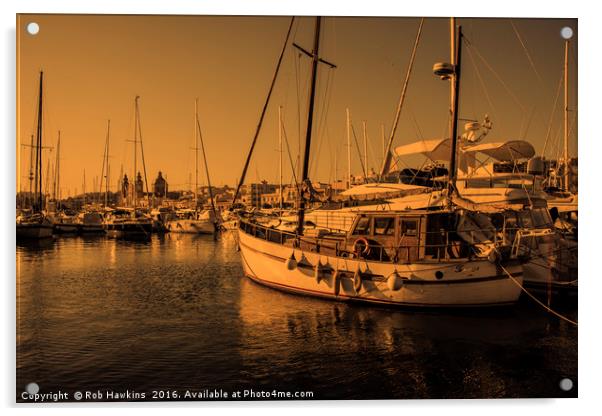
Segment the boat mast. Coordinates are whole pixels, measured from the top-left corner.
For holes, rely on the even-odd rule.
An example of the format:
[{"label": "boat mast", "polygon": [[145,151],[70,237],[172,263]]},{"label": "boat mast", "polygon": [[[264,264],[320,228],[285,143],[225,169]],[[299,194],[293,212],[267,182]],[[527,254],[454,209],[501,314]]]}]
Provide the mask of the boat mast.
[{"label": "boat mast", "polygon": [[85,168],[83,171],[83,183],[82,185],[83,203],[82,207],[85,208],[86,202],[86,183]]},{"label": "boat mast", "polygon": [[50,198],[49,179],[50,176],[49,171],[50,165],[50,161],[48,160],[46,172],[46,176],[44,190],[44,194],[43,192],[44,197],[46,197],[44,200],[44,209],[48,211],[48,203]]},{"label": "boat mast", "polygon": [[569,166],[568,143],[568,114],[569,110],[568,81],[568,66],[569,44],[569,39],[565,40],[564,75],[564,187],[566,191],[569,191]]},{"label": "boat mast", "polygon": [[143,141],[141,127],[141,120],[139,107],[138,102],[139,97],[137,97],[136,106],[137,113],[137,117],[138,135],[140,143],[141,155],[142,162],[144,175],[144,186],[143,193],[146,192],[147,201],[147,205],[150,209],[149,191],[148,186],[148,179],[145,161],[144,152]]},{"label": "boat mast", "polygon": [[55,171],[53,189],[54,198],[57,203],[60,198],[60,145],[61,135],[60,130],[58,131],[57,146],[56,158],[55,165]]},{"label": "boat mast", "polygon": [[203,159],[205,167],[206,178],[207,178],[208,191],[212,209],[214,216],[214,221],[215,231],[218,232],[217,226],[220,221],[220,217],[219,217],[215,206],[214,197],[211,184],[208,165],[201,129],[200,124],[198,113],[196,115],[196,120],[199,142],[200,142]]},{"label": "boat mast", "polygon": [[33,193],[32,195],[33,187],[33,182],[34,178],[33,171],[33,163],[34,147],[33,142],[34,136],[32,133],[31,137],[30,148],[30,155],[29,176],[29,192],[28,199],[31,207],[32,205],[33,207]]},{"label": "boat mast", "polygon": [[195,117],[194,136],[195,144],[194,142],[195,160],[195,186],[194,195],[195,211],[199,210],[198,209],[198,190],[199,188],[198,179],[198,131],[197,124],[199,123],[198,118],[198,98],[195,99]]},{"label": "boat mast", "polygon": [[107,120],[107,130],[106,141],[105,150],[106,148],[105,155],[105,175],[106,173],[105,182],[105,198],[104,203],[105,209],[108,205],[108,201],[109,181],[110,177],[109,176],[109,155],[110,133],[110,120]]},{"label": "boat mast", "polygon": [[348,173],[348,184],[347,189],[351,188],[352,179],[351,168],[351,152],[350,129],[350,115],[349,108],[346,108],[346,123],[347,145],[347,151]]},{"label": "boat mast", "polygon": [[[136,190],[137,182],[137,146],[138,138],[137,140],[138,130],[138,104],[139,96],[135,96],[135,110],[134,133],[134,173],[132,177],[133,185],[133,200],[134,212],[137,206],[137,188]],[[135,216],[135,211],[134,214]]]},{"label": "boat mast", "polygon": [[278,111],[278,124],[279,132],[278,136],[279,140],[279,193],[280,199],[279,203],[280,211],[280,215],[282,215],[283,205],[283,191],[282,158],[282,151],[283,153],[282,144],[282,116],[281,114],[282,110],[282,106],[279,106]]},{"label": "boat mast", "polygon": [[240,179],[238,183],[232,199],[232,205],[234,205],[239,194],[242,186],[245,180],[250,161],[256,144],[267,109],[278,74],[290,35],[293,24],[296,18],[292,16],[287,33],[278,61],[266,99],[259,120],[243,169]]},{"label": "boat mast", "polygon": [[381,124],[381,131],[382,149],[382,162],[384,163],[386,153],[385,142],[385,133],[384,124]]},{"label": "boat mast", "polygon": [[338,179],[338,164],[337,155],[336,146],[335,144],[334,161],[334,182],[337,183]]},{"label": "boat mast", "polygon": [[36,137],[36,149],[35,186],[35,191],[36,203],[33,212],[39,212],[42,208],[42,140],[43,108],[43,71],[40,72],[39,87],[38,114],[38,121]]},{"label": "boat mast", "polygon": [[368,146],[366,128],[366,122],[365,119],[362,123],[363,127],[364,150],[364,172],[366,177],[364,178],[364,182],[367,182],[368,178]]},{"label": "boat mast", "polygon": [[[303,164],[301,182],[301,187],[308,182],[308,172],[311,143],[315,97],[317,73],[317,67],[319,59],[319,42],[321,23],[321,17],[317,16],[316,21],[314,39],[314,44],[312,54],[312,62],[311,81],[310,98],[308,110],[308,114],[306,136],[304,152]],[[303,235],[305,211],[305,200],[301,191],[298,218],[298,234]]]},{"label": "boat mast", "polygon": [[452,49],[452,66],[453,70],[452,79],[452,99],[451,128],[450,134],[451,140],[450,169],[448,177],[448,198],[450,198],[452,193],[456,191],[457,163],[457,137],[458,115],[459,93],[461,69],[462,31],[461,25],[457,27],[457,32],[455,26],[455,19],[452,17],[450,28],[452,31],[451,41]]}]

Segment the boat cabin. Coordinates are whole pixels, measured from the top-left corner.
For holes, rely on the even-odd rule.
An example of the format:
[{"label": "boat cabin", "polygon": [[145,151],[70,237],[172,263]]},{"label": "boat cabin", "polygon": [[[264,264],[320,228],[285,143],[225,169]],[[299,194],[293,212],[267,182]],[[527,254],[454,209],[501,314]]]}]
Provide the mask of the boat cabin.
[{"label": "boat cabin", "polygon": [[469,256],[469,248],[467,244],[456,231],[458,215],[452,212],[414,211],[408,212],[381,212],[365,213],[358,215],[345,240],[345,251],[352,257],[361,257],[369,260],[399,262],[403,263],[421,260],[435,260],[447,258],[459,258]]}]

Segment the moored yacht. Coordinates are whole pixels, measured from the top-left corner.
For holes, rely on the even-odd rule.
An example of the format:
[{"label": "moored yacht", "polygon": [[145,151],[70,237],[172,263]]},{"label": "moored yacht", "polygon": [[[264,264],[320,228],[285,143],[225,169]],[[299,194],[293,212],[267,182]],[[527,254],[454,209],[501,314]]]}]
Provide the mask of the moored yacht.
[{"label": "moored yacht", "polygon": [[245,275],[258,282],[285,291],[334,299],[403,306],[426,307],[457,307],[505,305],[515,302],[521,293],[522,271],[520,259],[512,253],[510,245],[502,246],[491,229],[471,229],[472,235],[482,237],[471,242],[463,237],[471,234],[450,228],[463,214],[450,211],[377,211],[357,213],[353,225],[347,233],[322,229],[302,235],[275,229],[243,219],[239,229],[239,242]]},{"label": "moored yacht", "polygon": [[45,214],[41,212],[33,213],[19,215],[16,219],[16,236],[17,240],[26,240],[48,238],[52,237],[53,224]]},{"label": "moored yacht", "polygon": [[150,216],[136,209],[128,208],[117,208],[108,211],[104,224],[107,235],[112,238],[135,239],[150,239],[152,231],[152,220]]},{"label": "moored yacht", "polygon": [[[306,206],[310,199],[301,193],[297,218],[297,226],[294,232],[277,229],[267,224],[260,224],[252,218],[241,219],[239,227],[239,245],[245,274],[256,282],[289,292],[341,300],[415,307],[466,307],[504,305],[514,303],[521,293],[522,279],[521,253],[507,241],[499,239],[487,216],[465,210],[453,203],[453,197],[458,196],[455,185],[456,173],[457,114],[459,75],[462,38],[461,27],[457,29],[452,19],[454,54],[458,65],[442,64],[435,65],[437,76],[443,67],[452,85],[453,108],[452,112],[450,162],[451,166],[443,201],[445,207],[437,210],[362,210],[351,214],[355,217],[347,231],[326,227],[310,229],[306,228]],[[305,189],[311,189],[308,172],[312,130],[321,18],[317,17],[312,63],[312,77],[302,174],[300,182]]]},{"label": "moored yacht", "polygon": [[178,233],[203,234],[213,234],[217,231],[218,224],[212,210],[204,210],[199,212],[192,209],[185,209],[176,211],[174,216],[166,222],[166,227],[169,232]]}]

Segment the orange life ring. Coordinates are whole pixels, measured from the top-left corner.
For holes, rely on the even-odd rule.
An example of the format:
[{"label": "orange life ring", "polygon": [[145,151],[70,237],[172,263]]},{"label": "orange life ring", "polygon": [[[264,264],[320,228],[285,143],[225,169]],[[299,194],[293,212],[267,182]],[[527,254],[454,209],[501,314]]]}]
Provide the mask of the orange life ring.
[{"label": "orange life ring", "polygon": [[[360,255],[368,255],[370,252],[370,248],[369,243],[367,239],[363,237],[360,237],[354,242],[353,247],[353,251],[356,256],[360,257]],[[364,247],[361,251],[359,243],[364,243]]]}]

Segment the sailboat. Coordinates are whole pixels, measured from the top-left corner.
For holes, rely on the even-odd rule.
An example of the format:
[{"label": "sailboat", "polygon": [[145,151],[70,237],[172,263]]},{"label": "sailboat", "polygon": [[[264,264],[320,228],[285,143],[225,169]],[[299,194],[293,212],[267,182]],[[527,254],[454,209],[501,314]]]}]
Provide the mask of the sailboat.
[{"label": "sailboat", "polygon": [[[198,98],[195,102],[194,133],[195,144],[193,149],[195,152],[195,172],[194,209],[181,209],[176,211],[171,219],[167,221],[166,225],[167,231],[175,233],[202,234],[215,234],[219,228],[218,215],[215,209],[208,168],[206,156],[204,152],[204,146],[200,132],[200,124],[198,114]],[[199,210],[198,203],[198,176],[199,178],[198,166],[199,150],[202,150],[205,163],[211,207],[210,209]],[[201,147],[199,149],[199,138]]]},{"label": "sailboat", "polygon": [[[126,207],[107,210],[105,222],[105,228],[108,236],[113,238],[134,239],[150,239],[152,231],[152,218],[137,207],[137,195],[139,191],[135,182],[133,192],[133,208]],[[140,142],[144,165],[144,154],[142,148],[142,143],[139,108],[139,96],[135,96],[135,103],[134,141],[134,172],[137,172],[137,155],[138,151],[137,146]]]},{"label": "sailboat", "polygon": [[52,223],[46,215],[43,209],[42,171],[43,130],[43,71],[41,71],[39,81],[38,111],[35,152],[35,174],[34,199],[32,202],[31,212],[20,214],[16,219],[16,236],[17,240],[34,240],[52,237],[52,232],[53,228]]},{"label": "sailboat", "polygon": [[[549,195],[542,190],[543,159],[536,155],[532,144],[524,140],[508,140],[500,142],[482,143],[493,125],[486,114],[483,122],[467,121],[458,143],[458,175],[455,184],[458,193],[452,196],[454,203],[470,212],[484,213],[489,216],[499,238],[514,242],[517,247],[532,254],[530,260],[523,265],[524,286],[536,293],[547,295],[549,299],[557,294],[572,296],[577,294],[577,244],[571,233],[559,233],[554,228],[554,217],[548,212],[548,208],[553,208]],[[316,228],[336,228],[343,233],[350,230],[358,213],[366,211],[389,211],[413,209],[434,210],[446,209],[448,199],[445,185],[449,172],[442,162],[448,158],[452,144],[451,138],[423,140],[397,147],[394,153],[399,157],[423,155],[430,164],[424,163],[421,169],[403,169],[393,172],[381,171],[384,181],[355,186],[341,193],[339,199],[327,203],[306,215],[306,223],[310,223]],[[285,229],[297,221],[293,216],[277,222],[277,228]]]},{"label": "sailboat", "polygon": [[554,172],[555,177],[557,174],[561,165],[563,169],[561,186],[549,186],[546,188],[548,203],[549,207],[557,228],[569,238],[573,240],[577,240],[578,208],[578,194],[572,191],[573,187],[570,182],[570,177],[571,167],[568,148],[569,144],[569,57],[570,40],[565,39],[564,68],[564,118],[563,122],[564,126],[563,161],[562,165],[558,164]]},{"label": "sailboat", "polygon": [[[449,180],[447,208],[437,211],[423,210],[365,211],[357,212],[350,228],[346,233],[329,228],[306,230],[304,226],[306,197],[302,195],[299,206],[297,228],[294,232],[275,229],[257,222],[252,218],[241,219],[239,229],[239,246],[245,275],[256,282],[279,290],[329,299],[398,306],[423,307],[477,307],[507,305],[516,302],[521,292],[522,276],[522,260],[509,244],[498,239],[486,216],[476,216],[455,206],[449,197],[455,192],[453,173]],[[311,141],[320,34],[321,18],[317,16],[316,20],[312,58],[311,87],[301,182],[309,188],[308,168]],[[461,41],[454,50],[455,60],[444,67],[448,69],[448,77],[453,83],[453,114],[451,126],[452,146],[450,160],[451,172],[455,172],[456,141],[461,49]],[[457,227],[458,223],[477,224],[460,233]],[[454,41],[462,36],[460,26],[457,31],[454,24]]]},{"label": "sailboat", "polygon": [[[85,210],[78,215],[78,221],[80,233],[83,235],[87,235],[104,234],[105,232],[103,212],[96,209],[83,209]],[[104,197],[104,210],[106,211],[108,207],[109,179],[109,155],[110,133],[110,120],[107,120],[107,130],[103,158],[103,164],[101,172],[101,177],[99,193],[102,193],[103,183],[103,179],[105,188]],[[84,172],[84,198],[85,196],[85,170]]]},{"label": "sailboat", "polygon": [[56,150],[56,159],[54,169],[54,176],[53,191],[56,209],[56,210],[52,218],[53,226],[53,231],[55,234],[70,235],[78,234],[79,226],[76,213],[70,210],[66,209],[60,205],[60,159],[61,137],[61,133],[59,129]]}]

